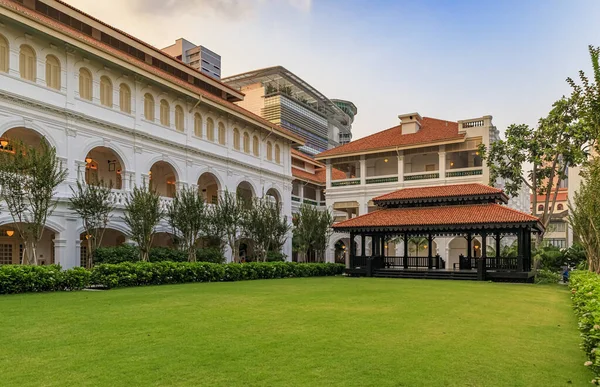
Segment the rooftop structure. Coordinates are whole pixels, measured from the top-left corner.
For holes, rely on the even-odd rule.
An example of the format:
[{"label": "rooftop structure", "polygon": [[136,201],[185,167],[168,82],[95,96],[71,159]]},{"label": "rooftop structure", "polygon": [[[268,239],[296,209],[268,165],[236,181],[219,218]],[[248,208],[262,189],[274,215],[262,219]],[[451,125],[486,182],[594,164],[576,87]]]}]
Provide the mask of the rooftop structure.
[{"label": "rooftop structure", "polygon": [[214,52],[203,46],[198,46],[182,38],[180,38],[172,45],[162,49],[165,53],[178,59],[205,74],[216,79],[221,79],[221,56]]},{"label": "rooftop structure", "polygon": [[302,137],[306,140],[306,144],[298,149],[311,156],[339,145],[342,137],[344,142],[351,140],[351,128],[357,109],[352,102],[340,100],[330,100],[318,90],[290,71],[280,65],[223,78],[223,82],[243,92],[247,97],[242,101],[238,101],[239,105],[275,123],[284,127]]}]

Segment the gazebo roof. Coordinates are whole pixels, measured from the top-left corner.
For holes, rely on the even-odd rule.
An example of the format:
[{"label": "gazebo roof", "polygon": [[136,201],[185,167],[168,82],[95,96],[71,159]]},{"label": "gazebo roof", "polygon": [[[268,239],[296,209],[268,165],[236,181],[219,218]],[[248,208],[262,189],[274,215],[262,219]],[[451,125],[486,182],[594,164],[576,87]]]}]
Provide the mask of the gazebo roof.
[{"label": "gazebo roof", "polygon": [[496,203],[484,203],[482,204],[473,204],[442,206],[422,207],[386,208],[334,224],[333,228],[337,231],[371,231],[375,232],[384,231],[406,232],[423,230],[436,231],[444,231],[476,229],[489,229],[530,227],[540,232],[543,228],[537,217],[530,215]]},{"label": "gazebo roof", "polygon": [[436,186],[412,188],[405,188],[386,194],[376,197],[373,200],[377,205],[385,207],[393,207],[426,203],[437,204],[441,203],[454,204],[462,202],[497,202],[508,203],[508,198],[501,189],[478,183],[470,183],[468,184],[463,184]]}]

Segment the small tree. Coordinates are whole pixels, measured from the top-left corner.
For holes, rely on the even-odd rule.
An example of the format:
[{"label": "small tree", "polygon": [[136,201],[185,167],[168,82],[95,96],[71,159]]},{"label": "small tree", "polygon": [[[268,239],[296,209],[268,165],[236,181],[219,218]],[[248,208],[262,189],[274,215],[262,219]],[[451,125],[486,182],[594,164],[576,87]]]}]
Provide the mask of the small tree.
[{"label": "small tree", "polygon": [[578,192],[577,191],[569,204],[569,222],[585,251],[587,258],[587,266],[589,270],[596,273],[600,273],[600,194],[600,159],[596,158],[581,172],[584,178]]},{"label": "small tree", "polygon": [[137,243],[140,253],[140,260],[144,261],[148,261],[150,249],[152,245],[156,227],[164,215],[164,211],[160,208],[160,199],[159,194],[145,186],[141,187],[135,187],[126,199],[124,221],[129,226],[129,235],[132,240]]},{"label": "small tree", "polygon": [[0,152],[0,198],[5,201],[19,235],[24,240],[23,257],[23,264],[37,265],[37,246],[43,235],[46,221],[56,207],[55,190],[66,179],[67,171],[62,169],[61,164],[56,155],[56,149],[42,140],[38,147],[29,146],[19,142],[13,142],[11,152]]},{"label": "small tree", "polygon": [[294,219],[294,232],[293,236],[294,240],[293,244],[300,256],[300,260],[305,260],[311,250],[315,251],[321,259],[323,259],[332,231],[331,227],[333,223],[333,216],[329,210],[322,211],[311,205],[303,204]]},{"label": "small tree", "polygon": [[234,261],[239,262],[239,245],[243,230],[243,224],[244,214],[248,207],[240,197],[226,190],[215,205],[213,209],[212,218],[214,226],[219,228],[223,231],[227,243],[232,251]]},{"label": "small tree", "polygon": [[91,184],[84,185],[78,181],[76,190],[71,187],[73,195],[70,199],[70,208],[80,216],[82,220],[86,237],[87,248],[86,267],[90,269],[93,265],[93,259],[96,249],[101,246],[104,234],[111,215],[115,207],[110,199],[111,191],[111,187],[100,184],[95,185]]},{"label": "small tree", "polygon": [[168,210],[167,215],[168,220],[176,235],[179,235],[182,249],[187,252],[188,257],[188,261],[192,262],[196,261],[196,253],[198,241],[203,234],[206,228],[207,218],[207,209],[200,191],[193,188],[185,188],[176,194],[172,203]]},{"label": "small tree", "polygon": [[333,223],[333,216],[329,209],[323,210],[318,210],[317,225],[314,235],[313,240],[313,247],[319,258],[323,261],[325,260],[325,252],[329,243],[329,241],[333,231],[332,227]]},{"label": "small tree", "polygon": [[258,260],[266,261],[268,252],[276,248],[280,248],[284,242],[287,234],[291,228],[286,216],[281,215],[281,206],[267,196],[259,199],[254,200],[252,205],[245,211],[243,223],[244,233],[249,239],[253,240],[255,253]]},{"label": "small tree", "polygon": [[[543,208],[540,215],[540,219],[545,228],[549,225],[555,206],[561,182],[567,178],[567,168],[580,165],[587,159],[589,149],[595,142],[595,138],[591,137],[588,129],[578,120],[575,105],[577,100],[572,97],[561,99],[553,104],[553,108],[547,116],[539,120],[538,128],[533,129],[526,125],[510,125],[506,132],[506,139],[493,142],[488,149],[480,148],[490,170],[490,184],[494,184],[500,179],[504,180],[506,194],[513,196],[519,194],[523,185],[527,185],[533,194],[533,210],[535,214],[538,209],[537,202],[537,196],[542,194],[544,202]],[[526,172],[522,169],[526,164],[534,166],[530,171]],[[538,245],[543,238],[543,233],[539,233],[538,238]]]}]

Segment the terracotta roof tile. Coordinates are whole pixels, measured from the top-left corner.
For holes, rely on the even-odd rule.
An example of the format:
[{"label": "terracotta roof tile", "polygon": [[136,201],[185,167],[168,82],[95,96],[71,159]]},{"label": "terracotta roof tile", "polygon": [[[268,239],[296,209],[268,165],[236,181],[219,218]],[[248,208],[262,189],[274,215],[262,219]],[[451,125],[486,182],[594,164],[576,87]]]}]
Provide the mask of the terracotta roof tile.
[{"label": "terracotta roof tile", "polygon": [[407,188],[402,189],[376,197],[372,200],[376,201],[414,199],[439,198],[448,198],[464,196],[490,195],[497,194],[503,194],[501,189],[478,183],[470,183],[468,184],[462,184],[438,186]]},{"label": "terracotta roof tile", "polygon": [[293,138],[298,144],[303,144],[306,142],[301,137],[233,103],[212,94],[190,83],[178,78],[135,57],[118,50],[79,31],[70,27],[64,25],[55,20],[12,1],[4,0],[0,0],[0,5],[9,8],[43,24],[57,30],[61,30],[75,39],[83,42],[126,61],[146,71],[150,72],[171,82],[175,83],[184,88],[200,95],[204,98],[233,110],[245,116],[271,128],[286,136]]},{"label": "terracotta roof tile", "polygon": [[499,223],[528,223],[540,221],[537,217],[498,204],[491,203],[487,204],[456,205],[448,206],[419,207],[383,209],[334,224],[333,229],[369,228],[376,227],[392,227],[405,228],[425,226],[480,225]]},{"label": "terracotta roof tile", "polygon": [[[292,167],[292,175],[296,178],[312,182],[322,185],[326,185],[326,169],[324,168],[317,169],[314,174],[297,168]],[[346,174],[338,169],[332,168],[332,179],[344,179]]]},{"label": "terracotta roof tile", "polygon": [[402,124],[363,138],[353,141],[349,143],[323,152],[315,156],[317,159],[326,158],[331,156],[355,153],[357,152],[408,146],[420,144],[426,144],[438,141],[458,140],[462,139],[466,136],[458,132],[458,123],[456,122],[441,120],[427,117],[423,117],[420,130],[418,132],[409,134],[402,134]]}]

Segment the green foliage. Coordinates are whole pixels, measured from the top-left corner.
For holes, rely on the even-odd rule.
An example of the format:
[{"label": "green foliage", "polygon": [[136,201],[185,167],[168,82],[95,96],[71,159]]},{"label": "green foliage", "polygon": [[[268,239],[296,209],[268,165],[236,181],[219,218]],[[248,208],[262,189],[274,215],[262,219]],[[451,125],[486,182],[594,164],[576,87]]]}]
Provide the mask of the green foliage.
[{"label": "green foliage", "polygon": [[244,236],[250,239],[254,242],[254,249],[256,261],[267,261],[267,252],[277,249],[280,249],[286,238],[287,233],[291,230],[291,226],[288,222],[287,216],[282,216],[280,205],[267,196],[254,199],[251,205],[244,211],[243,222],[243,230]]},{"label": "green foliage", "polygon": [[279,251],[269,251],[266,258],[267,262],[284,262],[287,258],[286,254],[283,253]]},{"label": "green foliage", "polygon": [[196,260],[200,262],[208,262],[220,264],[224,264],[226,260],[223,254],[221,249],[213,247],[207,247],[205,248],[201,248],[197,249],[196,254]]},{"label": "green foliage", "polygon": [[135,187],[126,200],[124,221],[129,228],[129,236],[138,245],[140,256],[140,260],[147,261],[155,232],[155,228],[163,217],[164,213],[160,206],[160,196],[154,191],[144,186],[142,187]]},{"label": "green foliage", "polygon": [[86,260],[87,268],[91,268],[93,264],[94,251],[102,244],[102,240],[111,214],[116,206],[110,201],[111,187],[101,184],[89,184],[85,185],[77,180],[77,190],[71,188],[73,194],[70,199],[70,207],[82,220],[87,239],[86,238],[88,256]]},{"label": "green foliage", "polygon": [[213,207],[210,214],[211,225],[207,234],[214,239],[220,239],[229,245],[233,254],[234,261],[239,261],[239,244],[242,236],[244,215],[247,207],[242,199],[237,195],[226,190]]},{"label": "green foliage", "polygon": [[323,259],[332,232],[333,216],[329,210],[320,210],[314,206],[306,204],[302,204],[299,211],[293,219],[294,228],[293,235],[293,249],[306,257],[311,249],[313,250]]},{"label": "green foliage", "polygon": [[65,179],[67,174],[56,154],[56,149],[52,147],[45,141],[41,141],[37,146],[31,146],[18,142],[11,142],[11,152],[0,152],[0,200],[4,200],[7,208],[13,220],[15,228],[24,242],[23,259],[23,264],[37,264],[37,246],[42,237],[47,217],[52,214],[58,203],[55,197],[55,190]]},{"label": "green foliage", "polygon": [[81,290],[89,285],[90,276],[90,272],[83,268],[75,268],[64,271],[58,265],[40,266],[12,265],[0,265],[0,294],[9,294],[31,292],[42,292],[72,290]]},{"label": "green foliage", "polygon": [[[140,257],[138,247],[127,245],[122,245],[115,247],[108,247],[98,248],[95,253],[95,264],[116,264],[124,262],[140,262]],[[150,248],[149,255],[149,262],[171,261],[178,262],[184,262],[189,259],[186,252],[170,248],[158,247]],[[220,250],[216,248],[199,248],[196,252],[196,260],[201,262],[224,263],[225,258]]]},{"label": "green foliage", "polygon": [[587,258],[587,266],[589,270],[600,274],[600,194],[600,159],[594,158],[586,167],[582,172],[583,177],[581,185],[569,204],[569,222],[574,232],[578,237]]},{"label": "green foliage", "polygon": [[174,231],[174,234],[178,236],[181,243],[181,248],[187,252],[188,261],[192,262],[196,260],[196,250],[199,238],[205,234],[204,231],[209,221],[208,215],[202,194],[198,189],[190,188],[184,188],[176,194],[167,212],[167,218]]},{"label": "green foliage", "polygon": [[543,270],[554,271],[560,271],[562,267],[566,265],[565,256],[563,251],[557,247],[550,245],[544,246],[535,251],[534,257],[537,267]]},{"label": "green foliage", "polygon": [[342,274],[345,265],[328,263],[310,264],[300,264],[288,262],[258,262],[239,264],[227,264],[223,265],[205,262],[170,262],[164,261],[155,263],[143,262],[132,263],[128,262],[117,264],[105,264],[96,266],[92,271],[91,282],[108,288],[198,282],[233,281],[300,277],[327,276]]},{"label": "green foliage", "polygon": [[571,298],[573,303],[573,307],[579,320],[578,326],[583,340],[581,346],[588,359],[585,365],[590,367],[596,377],[594,384],[598,384],[597,380],[600,380],[600,283],[600,275],[587,271],[576,271],[571,273],[569,281],[569,285],[571,289]]},{"label": "green foliage", "polygon": [[562,275],[558,272],[543,269],[537,271],[535,277],[535,283],[538,284],[556,284],[562,279]]}]

